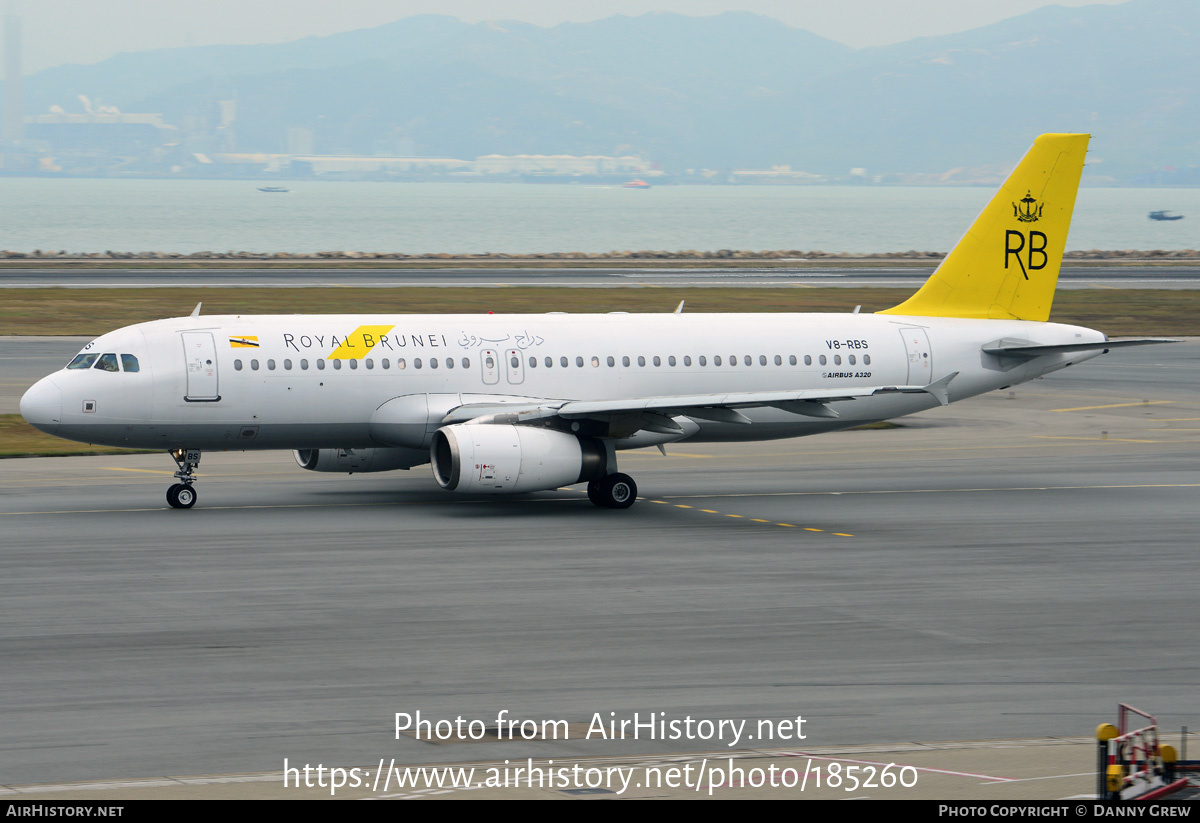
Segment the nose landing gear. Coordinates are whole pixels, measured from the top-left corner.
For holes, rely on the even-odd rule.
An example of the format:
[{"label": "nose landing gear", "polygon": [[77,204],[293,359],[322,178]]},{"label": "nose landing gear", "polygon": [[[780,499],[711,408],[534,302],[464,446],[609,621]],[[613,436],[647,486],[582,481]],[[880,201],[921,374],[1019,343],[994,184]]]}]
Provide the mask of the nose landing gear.
[{"label": "nose landing gear", "polygon": [[194,470],[200,461],[201,455],[200,450],[174,449],[168,452],[176,462],[178,469],[173,476],[182,482],[171,485],[166,492],[166,498],[169,505],[173,508],[189,509],[195,505],[197,498],[197,493],[193,486],[195,481]]}]

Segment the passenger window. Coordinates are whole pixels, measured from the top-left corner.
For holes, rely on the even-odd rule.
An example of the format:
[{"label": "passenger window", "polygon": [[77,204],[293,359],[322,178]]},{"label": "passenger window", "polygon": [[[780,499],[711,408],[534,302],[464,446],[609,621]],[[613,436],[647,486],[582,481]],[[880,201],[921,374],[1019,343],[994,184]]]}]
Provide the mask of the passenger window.
[{"label": "passenger window", "polygon": [[732,355],[734,356],[730,356],[729,361],[730,366],[738,366],[738,359],[736,355]]},{"label": "passenger window", "polygon": [[591,356],[591,364],[593,368],[599,367],[600,363],[599,357],[595,356]]},{"label": "passenger window", "polygon": [[812,365],[812,358],[809,354],[804,356],[804,361],[805,365]]},{"label": "passenger window", "polygon": [[630,358],[627,356],[623,356],[622,359],[622,364],[625,368],[630,366]]},{"label": "passenger window", "polygon": [[834,355],[834,364],[837,365],[841,365],[841,359],[840,355]]},{"label": "passenger window", "polygon": [[429,361],[429,367],[432,369],[438,369],[438,361],[436,357],[431,357]]},{"label": "passenger window", "polygon": [[510,359],[510,366],[514,369],[518,369],[520,365],[519,356],[513,355]]},{"label": "passenger window", "polygon": [[537,358],[532,356],[528,360],[530,368],[537,368]]},{"label": "passenger window", "polygon": [[351,359],[347,362],[349,362],[349,368],[352,370],[357,370],[359,361],[355,359]]},{"label": "passenger window", "polygon": [[239,371],[243,370],[243,362],[239,359],[235,359],[234,364],[235,371]]},{"label": "passenger window", "polygon": [[[421,358],[414,358],[414,368],[418,370],[422,368],[422,362]],[[493,361],[491,357],[488,358],[489,363],[489,367],[492,367]]]},{"label": "passenger window", "polygon": [[584,360],[582,356],[576,356],[575,361],[576,359],[576,366],[582,368],[584,365]]},{"label": "passenger window", "polygon": [[470,365],[470,362],[468,358],[464,357],[461,361],[462,368],[469,369]]},{"label": "passenger window", "polygon": [[342,362],[339,358],[338,360],[332,360],[333,368],[336,370],[341,370],[342,366]]},{"label": "passenger window", "polygon": [[316,359],[316,366],[317,370],[324,370],[326,366],[324,359]]},{"label": "passenger window", "polygon": [[308,370],[309,366],[309,361],[306,359],[301,359],[299,364],[301,370]]},{"label": "passenger window", "polygon": [[693,364],[690,356],[684,356],[683,363],[685,367],[689,367]]},{"label": "passenger window", "polygon": [[373,370],[374,366],[373,359],[368,358],[364,360],[365,365],[368,370]]},{"label": "passenger window", "polygon": [[717,355],[713,359],[714,366],[722,366],[722,360],[721,356]]},{"label": "passenger window", "polygon": [[[762,367],[767,365],[767,357],[764,355],[759,355],[759,363]],[[776,365],[779,361],[778,355],[776,358]]]},{"label": "passenger window", "polygon": [[293,364],[290,359],[285,359],[283,362],[284,370],[292,370]]},{"label": "passenger window", "polygon": [[774,363],[777,367],[782,365],[782,357],[779,355],[775,355],[774,358]]},{"label": "passenger window", "polygon": [[612,356],[608,356],[606,362],[609,367],[615,367],[615,358]]},{"label": "passenger window", "polygon": [[675,356],[669,356],[668,359],[668,365],[673,367],[676,366],[676,360]]},{"label": "passenger window", "polygon": [[698,361],[700,366],[704,368],[707,364],[706,356],[699,356]]},{"label": "passenger window", "polygon": [[856,363],[856,359],[855,355],[849,355],[848,357],[848,361],[849,365],[855,365]]},{"label": "passenger window", "polygon": [[797,365],[797,359],[796,355],[789,355],[789,363],[792,367]]},{"label": "passenger window", "polygon": [[108,372],[119,372],[120,368],[118,364],[116,353],[106,353],[101,355],[94,365],[94,368],[100,370]]},{"label": "passenger window", "polygon": [[[827,364],[827,359],[825,355],[820,355],[819,358],[819,364],[823,366]],[[807,361],[807,356],[806,359]]]},{"label": "passenger window", "polygon": [[653,365],[657,367],[661,366],[661,360],[659,356],[654,356],[653,359]]},{"label": "passenger window", "polygon": [[267,370],[276,370],[276,362],[272,359],[268,359],[267,364]]},{"label": "passenger window", "polygon": [[259,361],[256,359],[251,359],[250,364],[251,370],[255,371],[259,370]]},{"label": "passenger window", "polygon": [[565,355],[560,358],[560,366],[565,368],[568,367],[568,359]]},{"label": "passenger window", "polygon": [[752,357],[748,355],[744,355],[744,364],[747,366],[751,366],[753,362]]},{"label": "passenger window", "polygon": [[545,367],[550,369],[553,365],[553,359],[547,355],[544,360]]},{"label": "passenger window", "polygon": [[399,358],[397,361],[397,368],[400,370],[406,370],[406,360],[403,358]]},{"label": "passenger window", "polygon": [[448,369],[454,369],[454,359],[449,357],[445,359],[445,364]]},{"label": "passenger window", "polygon": [[137,357],[131,354],[121,354],[122,367],[125,372],[130,373],[135,373],[141,371]]},{"label": "passenger window", "polygon": [[390,368],[391,361],[385,357],[381,362],[381,367],[385,370],[391,369]]},{"label": "passenger window", "polygon": [[871,363],[871,358],[869,354],[865,354],[863,357],[863,361],[864,365],[870,365]]},{"label": "passenger window", "polygon": [[639,366],[643,368],[646,364],[645,356],[638,356],[637,361]]}]

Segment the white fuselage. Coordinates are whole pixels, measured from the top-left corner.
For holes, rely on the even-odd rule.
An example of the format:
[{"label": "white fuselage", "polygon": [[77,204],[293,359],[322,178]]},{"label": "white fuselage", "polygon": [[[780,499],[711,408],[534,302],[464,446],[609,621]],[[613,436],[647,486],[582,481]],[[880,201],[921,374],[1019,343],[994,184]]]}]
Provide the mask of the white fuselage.
[{"label": "white fuselage", "polygon": [[[429,427],[436,428],[443,413],[460,404],[527,399],[591,400],[779,390],[847,391],[862,386],[925,386],[957,371],[948,389],[953,401],[1022,382],[1095,356],[1097,351],[1009,359],[981,352],[981,346],[1003,339],[1050,345],[1103,341],[1100,331],[1052,323],[860,314],[692,314],[640,315],[375,315],[207,316],[167,319],[123,328],[90,341],[84,352],[134,355],[140,365],[137,372],[66,368],[43,379],[22,400],[22,413],[39,428],[70,439],[117,446],[171,449],[297,449],[429,446],[419,436],[398,443],[375,416],[387,400],[428,395]],[[770,407],[744,409],[751,425],[678,417],[683,433],[642,433],[617,442],[618,449],[676,440],[757,440],[805,435],[913,413],[939,404],[934,396],[920,393],[880,395],[830,403],[837,418],[817,418]]]}]

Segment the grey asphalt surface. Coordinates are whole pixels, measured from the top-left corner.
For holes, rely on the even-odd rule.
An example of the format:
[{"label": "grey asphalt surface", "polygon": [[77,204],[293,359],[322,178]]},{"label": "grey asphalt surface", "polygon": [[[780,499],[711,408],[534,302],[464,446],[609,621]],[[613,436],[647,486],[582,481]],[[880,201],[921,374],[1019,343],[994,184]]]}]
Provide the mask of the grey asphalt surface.
[{"label": "grey asphalt surface", "polygon": [[[594,712],[705,718],[807,718],[805,745],[1087,735],[1123,701],[1152,711],[1168,729],[1200,720],[1197,576],[1200,558],[1200,341],[1120,351],[1030,384],[901,420],[903,427],[761,444],[680,446],[621,455],[645,499],[626,512],[595,510],[578,489],[491,500],[438,491],[427,470],[350,476],[304,473],[285,453],[205,454],[196,510],[170,511],[162,498],[173,467],[165,455],[0,460],[0,784],[280,769],[284,759],[350,766],[394,757],[398,763],[713,750],[713,744],[586,740],[437,745],[393,735],[394,712],[491,721],[502,708],[515,717],[588,722]],[[42,353],[35,341],[0,340],[0,397],[52,357],[54,369],[78,346]]]},{"label": "grey asphalt surface", "polygon": [[[83,288],[238,287],[395,287],[432,286],[455,287],[546,286],[606,287],[636,285],[651,285],[685,287],[880,286],[915,288],[923,284],[937,264],[887,267],[835,267],[802,261],[793,268],[674,268],[657,266],[642,268],[515,268],[477,267],[422,269],[298,268],[257,268],[167,269],[133,268],[58,270],[0,268],[0,288],[67,287]],[[1062,269],[1058,286],[1063,289],[1107,287],[1117,288],[1200,289],[1200,265],[1157,266],[1067,265]]]},{"label": "grey asphalt surface", "polygon": [[20,397],[28,387],[42,377],[64,366],[91,338],[85,336],[79,337],[0,336],[0,358],[4,359],[0,370],[0,414],[13,414],[18,412]]}]

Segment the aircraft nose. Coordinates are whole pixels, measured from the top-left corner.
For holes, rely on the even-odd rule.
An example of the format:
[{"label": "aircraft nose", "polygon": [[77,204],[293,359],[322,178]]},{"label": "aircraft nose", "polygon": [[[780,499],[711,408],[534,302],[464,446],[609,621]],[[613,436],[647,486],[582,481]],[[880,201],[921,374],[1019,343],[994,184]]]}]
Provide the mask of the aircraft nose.
[{"label": "aircraft nose", "polygon": [[62,406],[62,396],[60,388],[51,378],[47,377],[40,380],[24,393],[20,402],[20,413],[29,424],[46,433],[54,434],[60,426]]}]

